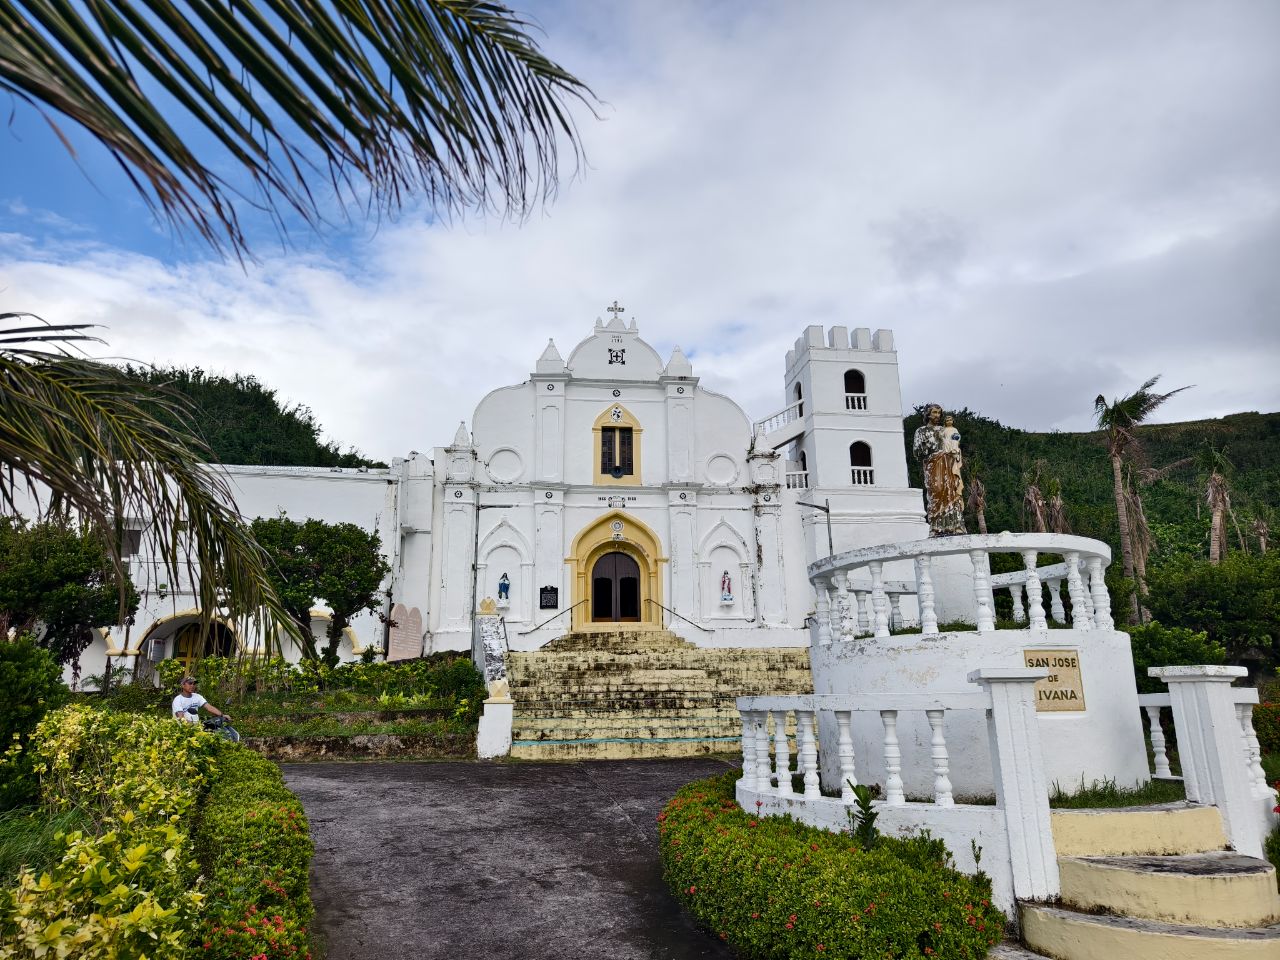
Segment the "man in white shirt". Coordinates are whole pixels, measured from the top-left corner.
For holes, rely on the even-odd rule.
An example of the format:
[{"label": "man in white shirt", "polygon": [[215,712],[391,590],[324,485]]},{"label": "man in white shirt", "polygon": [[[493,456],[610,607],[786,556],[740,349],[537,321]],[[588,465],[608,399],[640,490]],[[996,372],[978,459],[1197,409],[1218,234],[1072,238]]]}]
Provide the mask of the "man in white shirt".
[{"label": "man in white shirt", "polygon": [[199,722],[198,712],[200,708],[206,709],[212,714],[217,717],[225,716],[222,712],[207,702],[196,690],[197,682],[193,676],[187,676],[181,682],[181,691],[174,699],[172,703],[172,712],[175,718],[188,722],[195,723]]}]

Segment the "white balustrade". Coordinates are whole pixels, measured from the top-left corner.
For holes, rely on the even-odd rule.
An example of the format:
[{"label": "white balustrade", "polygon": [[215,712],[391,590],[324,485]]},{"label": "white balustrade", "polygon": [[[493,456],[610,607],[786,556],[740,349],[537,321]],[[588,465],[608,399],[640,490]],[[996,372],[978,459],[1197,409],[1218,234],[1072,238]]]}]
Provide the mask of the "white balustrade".
[{"label": "white balustrade", "polygon": [[803,400],[798,400],[779,411],[760,421],[755,422],[756,433],[762,431],[767,434],[783,427],[799,419],[802,415]]},{"label": "white balustrade", "polygon": [[1023,603],[1023,593],[1024,587],[1022,581],[1013,581],[1006,586],[1010,593],[1012,602],[1012,619],[1017,623],[1022,623],[1026,621],[1026,614]]},{"label": "white balustrade", "polygon": [[867,394],[846,393],[846,410],[866,410],[867,406]]},{"label": "white balustrade", "polygon": [[816,594],[815,610],[816,632],[817,643],[821,646],[829,645],[833,640],[832,634],[830,592],[826,581],[819,581],[815,584]]},{"label": "white balustrade", "polygon": [[931,758],[933,763],[934,779],[935,803],[941,806],[954,806],[951,782],[949,776],[949,755],[943,732],[945,711],[938,709],[925,711],[931,730]]},{"label": "white balustrade", "polygon": [[1043,594],[1042,585],[1036,568],[1038,555],[1037,550],[1022,550],[1022,554],[1026,573],[1027,608],[1028,624],[1030,629],[1048,629],[1043,605]]},{"label": "white balustrade", "polygon": [[1080,558],[1078,552],[1071,551],[1064,554],[1069,601],[1071,605],[1071,624],[1074,629],[1087,631],[1093,629],[1091,608],[1086,604],[1086,593],[1080,573]]},{"label": "white balustrade", "polygon": [[1245,744],[1245,754],[1251,782],[1255,796],[1263,797],[1269,795],[1270,789],[1267,783],[1265,771],[1261,763],[1261,750],[1252,719],[1254,703],[1246,701],[1236,701],[1237,712]]},{"label": "white balustrade", "polygon": [[931,569],[932,559],[928,554],[915,557],[915,564],[917,583],[917,593],[921,630],[923,634],[930,635],[938,633],[938,623],[935,607],[935,597]]},{"label": "white balustrade", "polygon": [[768,711],[755,711],[752,730],[755,742],[754,751],[756,766],[756,782],[758,790],[768,790],[772,784],[772,776],[769,747],[768,724]]},{"label": "white balustrade", "polygon": [[988,632],[994,630],[994,612],[990,603],[989,581],[987,574],[986,555],[984,550],[972,550],[969,554],[971,560],[973,572],[973,591],[977,613],[976,618],[976,627],[979,632]]},{"label": "white balustrade", "polygon": [[890,607],[889,624],[891,630],[897,630],[903,628],[904,622],[901,607],[901,594],[896,592],[887,592],[888,599]]},{"label": "white balustrade", "polygon": [[1089,574],[1089,586],[1092,599],[1094,623],[1099,630],[1114,630],[1114,624],[1110,610],[1110,599],[1105,583],[1102,558],[1094,556],[1087,559]]},{"label": "white balustrade", "polygon": [[810,710],[798,710],[796,714],[797,720],[797,746],[803,780],[803,796],[808,799],[821,797],[818,768],[816,732],[814,728],[814,712]]},{"label": "white balustrade", "polygon": [[885,795],[885,802],[891,805],[896,805],[906,803],[901,775],[901,752],[897,732],[897,710],[880,710],[884,731],[883,751],[886,772]]},{"label": "white balustrade", "polygon": [[888,603],[883,580],[883,564],[879,561],[873,561],[868,564],[872,582],[871,599],[873,617],[874,633],[876,637],[890,636],[888,612]]},{"label": "white balustrade", "polygon": [[741,739],[742,753],[742,776],[741,783],[748,789],[754,790],[758,788],[756,773],[757,767],[755,753],[754,720],[754,712],[745,710],[740,712],[742,731]]},{"label": "white balustrade", "polygon": [[778,795],[789,796],[794,793],[791,781],[789,746],[786,733],[788,711],[782,710],[773,711],[774,723],[774,755]]},{"label": "white balustrade", "polygon": [[851,640],[855,636],[856,620],[856,614],[851,610],[850,599],[848,588],[847,575],[837,574],[832,578],[836,588],[836,604],[839,625],[838,636],[843,641]]},{"label": "white balustrade", "polygon": [[838,592],[837,579],[842,575],[836,574],[828,579],[827,583],[830,587],[829,598],[830,602],[829,621],[829,631],[833,640],[838,639],[843,640],[841,633],[842,616],[837,599]]},{"label": "white balustrade", "polygon": [[1051,603],[1050,616],[1054,623],[1065,623],[1067,618],[1061,595],[1061,578],[1050,578],[1045,580],[1048,588]]},{"label": "white balustrade", "polygon": [[1168,695],[1163,696],[1164,703],[1155,702],[1161,695],[1140,697],[1140,704],[1147,714],[1149,725],[1154,767],[1153,777],[1167,779],[1174,777],[1167,754],[1167,745],[1163,730],[1161,716],[1163,707],[1168,705]]},{"label": "white balustrade", "polygon": [[840,773],[841,798],[848,803],[852,803],[855,798],[854,788],[858,784],[855,768],[855,755],[851,732],[852,711],[838,709],[835,713],[838,730],[838,758]]},{"label": "white balustrade", "polygon": [[874,485],[874,472],[873,468],[867,467],[853,467],[851,470],[851,482],[855,485]]},{"label": "white balustrade", "polygon": [[859,589],[856,593],[857,607],[857,636],[865,636],[873,633],[873,616],[871,612],[871,596],[870,591]]},{"label": "white balustrade", "polygon": [[786,471],[784,475],[786,489],[809,489],[809,478],[808,471]]}]

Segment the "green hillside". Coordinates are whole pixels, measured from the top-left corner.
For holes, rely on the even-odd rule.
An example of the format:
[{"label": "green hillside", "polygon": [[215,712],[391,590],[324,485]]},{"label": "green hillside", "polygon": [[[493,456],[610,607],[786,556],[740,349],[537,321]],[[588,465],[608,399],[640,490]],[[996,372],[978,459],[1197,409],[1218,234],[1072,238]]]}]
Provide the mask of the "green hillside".
[{"label": "green hillside", "polygon": [[[1040,489],[1058,480],[1072,532],[1105,540],[1119,553],[1111,468],[1103,433],[1035,433],[1006,426],[964,409],[953,414],[962,436],[966,483],[975,465],[986,486],[986,516],[989,532],[1031,530],[1022,506],[1026,475],[1040,466]],[[1256,553],[1259,545],[1250,525],[1259,513],[1275,528],[1274,514],[1280,510],[1280,414],[1241,413],[1219,419],[1143,426],[1136,431],[1144,449],[1143,464],[1157,468],[1197,454],[1208,444],[1224,450],[1236,469],[1230,478],[1233,509],[1248,550]],[[1155,545],[1150,564],[1154,568],[1180,555],[1207,558],[1210,517],[1204,505],[1204,481],[1193,462],[1140,489]],[[922,420],[918,413],[905,421],[912,486],[922,485],[920,468],[910,453],[910,439]],[[1235,526],[1229,523],[1231,551],[1240,550]],[[973,514],[967,517],[971,533],[978,530]]]},{"label": "green hillside", "polygon": [[[124,371],[149,390],[169,389],[185,396],[196,409],[194,428],[222,464],[244,465],[337,467],[386,466],[366,459],[355,449],[342,450],[337,443],[321,440],[322,428],[308,407],[289,404],[254,377],[237,374],[230,377],[206,373],[200,369],[127,367]],[[161,410],[161,419],[171,419]]]}]

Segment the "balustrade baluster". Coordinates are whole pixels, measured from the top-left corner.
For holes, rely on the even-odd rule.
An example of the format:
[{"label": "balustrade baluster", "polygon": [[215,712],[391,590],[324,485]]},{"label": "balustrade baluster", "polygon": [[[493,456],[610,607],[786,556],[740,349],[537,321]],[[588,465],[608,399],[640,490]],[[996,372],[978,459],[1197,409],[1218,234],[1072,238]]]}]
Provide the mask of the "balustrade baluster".
[{"label": "balustrade baluster", "polygon": [[1028,623],[1029,629],[1048,629],[1043,605],[1043,588],[1036,569],[1038,552],[1034,550],[1023,550],[1021,553],[1027,574],[1026,583],[1027,597]]},{"label": "balustrade baluster", "polygon": [[883,578],[883,563],[879,561],[871,561],[868,565],[872,582],[872,607],[874,614],[874,636],[879,637],[890,636],[887,597],[884,589]]},{"label": "balustrade baluster", "polygon": [[831,578],[835,585],[839,627],[839,636],[842,643],[854,639],[856,634],[851,616],[847,574],[837,573]]},{"label": "balustrade baluster", "polygon": [[903,623],[903,619],[901,611],[901,595],[898,593],[889,593],[888,595],[890,606],[890,625],[891,629],[901,629]]},{"label": "balustrade baluster", "polygon": [[1249,778],[1255,795],[1262,797],[1269,797],[1270,791],[1265,772],[1261,764],[1260,744],[1253,723],[1253,703],[1238,703],[1237,710],[1245,746],[1245,753],[1249,774]]},{"label": "balustrade baluster", "polygon": [[817,625],[817,641],[820,646],[826,646],[832,642],[830,598],[826,581],[818,579],[815,584],[816,601],[815,606],[815,617]]},{"label": "balustrade baluster", "polygon": [[785,710],[774,711],[774,747],[775,767],[777,775],[777,791],[779,795],[788,796],[794,793],[791,780],[789,746],[786,733],[787,719],[789,711]]},{"label": "balustrade baluster", "polygon": [[1173,776],[1167,755],[1166,741],[1161,724],[1161,706],[1147,706],[1143,707],[1148,717],[1150,728],[1150,737],[1155,768],[1154,774],[1155,778],[1169,778]]},{"label": "balustrade baluster", "polygon": [[1061,596],[1061,578],[1052,578],[1047,581],[1051,605],[1050,610],[1050,616],[1055,623],[1065,623],[1066,615]]},{"label": "balustrade baluster", "polygon": [[1114,624],[1111,614],[1109,594],[1106,587],[1101,557],[1089,557],[1088,563],[1090,586],[1094,612],[1094,622],[1097,629],[1104,630],[1114,630]]},{"label": "balustrade baluster", "polygon": [[797,710],[797,745],[804,786],[803,793],[804,798],[809,799],[819,798],[821,794],[819,784],[816,738],[813,727],[814,710]]},{"label": "balustrade baluster", "polygon": [[1026,618],[1026,614],[1023,604],[1023,585],[1020,583],[1009,583],[1008,588],[1012,601],[1012,618],[1017,623],[1025,622]]},{"label": "balustrade baluster", "polygon": [[951,782],[949,778],[949,756],[943,730],[945,710],[940,709],[926,710],[926,714],[932,732],[931,745],[931,758],[933,762],[935,805],[948,807],[954,806]]},{"label": "balustrade baluster", "polygon": [[753,729],[755,740],[757,791],[764,792],[770,790],[773,785],[773,772],[771,768],[768,728],[768,711],[756,711]]},{"label": "balustrade baluster", "polygon": [[857,785],[854,750],[851,732],[852,711],[836,711],[835,716],[838,729],[838,755],[841,783],[841,797],[847,803],[852,803],[855,797],[853,787]]},{"label": "balustrade baluster", "polygon": [[830,608],[829,613],[829,629],[832,640],[841,639],[841,614],[837,597],[838,574],[834,574],[826,580],[829,587]]},{"label": "balustrade baluster", "polygon": [[858,636],[872,635],[873,631],[872,625],[873,619],[871,612],[871,597],[869,592],[864,590],[858,590],[855,595],[857,607],[858,625]]},{"label": "balustrade baluster", "polygon": [[756,779],[755,742],[753,724],[753,712],[742,710],[740,714],[742,729],[741,743],[742,751],[742,782],[745,789],[752,790],[757,789]]},{"label": "balustrade baluster", "polygon": [[1073,629],[1085,631],[1093,629],[1092,619],[1088,612],[1086,604],[1086,593],[1080,576],[1078,552],[1069,552],[1064,555],[1067,567],[1067,578],[1068,594],[1071,606],[1071,625]]},{"label": "balustrade baluster", "polygon": [[922,635],[938,634],[938,624],[935,607],[935,597],[931,571],[931,556],[924,554],[917,557],[915,561],[920,619]]},{"label": "balustrade baluster", "polygon": [[969,552],[972,566],[974,583],[973,592],[977,611],[976,618],[976,624],[978,632],[988,632],[994,630],[994,612],[990,606],[986,559],[985,551],[978,549]]},{"label": "balustrade baluster", "polygon": [[880,712],[884,729],[884,759],[886,771],[885,802],[892,805],[900,805],[906,803],[901,775],[901,752],[897,732],[897,710],[882,710]]}]

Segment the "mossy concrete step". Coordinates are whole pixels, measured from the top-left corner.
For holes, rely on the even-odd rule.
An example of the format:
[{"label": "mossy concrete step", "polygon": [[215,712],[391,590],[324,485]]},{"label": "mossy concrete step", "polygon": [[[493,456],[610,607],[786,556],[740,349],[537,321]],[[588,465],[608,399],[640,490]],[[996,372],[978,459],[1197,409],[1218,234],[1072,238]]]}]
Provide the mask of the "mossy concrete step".
[{"label": "mossy concrete step", "polygon": [[531,760],[566,760],[642,759],[703,756],[713,754],[737,754],[740,741],[733,739],[652,740],[603,739],[562,742],[533,742],[514,740],[510,754],[513,758]]},{"label": "mossy concrete step", "polygon": [[1192,805],[1185,802],[1126,808],[1051,810],[1051,825],[1056,852],[1061,857],[1152,856],[1170,856],[1221,851],[1228,846],[1218,810],[1213,807]]},{"label": "mossy concrete step", "polygon": [[1176,856],[1060,857],[1061,897],[1065,905],[1086,910],[1101,910],[1132,917],[1206,926],[1255,927],[1280,922],[1280,897],[1277,893],[1275,868],[1266,861],[1226,851]]},{"label": "mossy concrete step", "polygon": [[513,740],[530,741],[570,741],[608,739],[638,740],[655,739],[687,740],[713,738],[731,738],[740,735],[740,724],[713,721],[689,722],[674,717],[664,721],[642,720],[598,723],[578,722],[559,724],[525,726],[518,723],[513,724]]},{"label": "mossy concrete step", "polygon": [[599,650],[653,650],[657,649],[684,650],[697,649],[694,645],[670,631],[637,629],[613,631],[589,631],[566,634],[546,644],[541,650],[549,652],[569,652]]},{"label": "mossy concrete step", "polygon": [[1280,925],[1246,928],[1185,925],[1147,919],[1084,913],[1058,907],[1025,903],[1019,905],[1023,942],[1032,949],[1059,960],[1221,960],[1276,960],[1280,955]]}]

